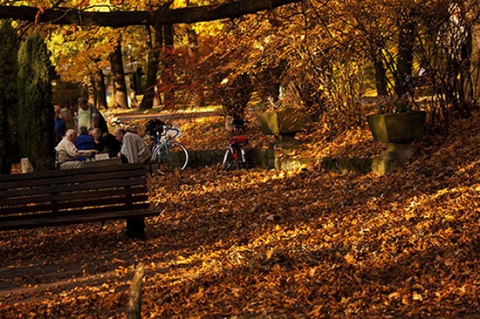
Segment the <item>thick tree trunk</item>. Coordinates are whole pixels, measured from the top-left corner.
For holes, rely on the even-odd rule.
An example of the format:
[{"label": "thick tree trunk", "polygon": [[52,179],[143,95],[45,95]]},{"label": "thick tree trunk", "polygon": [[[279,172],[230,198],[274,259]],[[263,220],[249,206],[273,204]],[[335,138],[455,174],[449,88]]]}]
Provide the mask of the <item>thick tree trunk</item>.
[{"label": "thick tree trunk", "polygon": [[10,174],[11,166],[9,155],[10,145],[9,137],[8,116],[7,108],[4,103],[0,102],[0,175]]},{"label": "thick tree trunk", "polygon": [[[198,36],[195,30],[191,26],[187,25],[186,28],[189,50],[190,59],[191,63],[197,63],[199,54]],[[202,106],[206,105],[205,96],[202,88],[197,88],[192,92],[184,92],[184,94],[190,94],[189,103],[193,106]],[[193,80],[189,82],[189,86],[197,77],[196,73],[192,73],[189,77]],[[197,70],[192,70],[194,72]]]},{"label": "thick tree trunk", "polygon": [[17,91],[16,80],[18,76],[17,62],[16,61],[18,47],[17,46],[15,31],[10,22],[4,21],[0,24],[0,35],[2,39],[2,46],[0,49],[0,74],[3,74],[0,78],[0,168],[0,175],[9,174],[11,169],[11,162],[13,153],[18,154],[18,148],[14,147],[18,143],[14,137],[17,125],[11,128],[9,126],[9,119],[13,123],[17,124],[18,117],[14,113],[18,112],[18,108],[16,107],[18,95]]},{"label": "thick tree trunk", "polygon": [[175,89],[176,85],[174,67],[175,62],[174,61],[173,48],[174,50],[174,29],[173,25],[164,25],[163,29],[164,31],[164,43],[165,61],[164,59],[165,67],[165,71],[162,77],[162,81],[168,89],[164,93],[164,101],[166,109],[173,109],[175,106]]},{"label": "thick tree trunk", "polygon": [[96,102],[97,108],[102,109],[106,109],[108,108],[107,104],[106,95],[106,88],[104,78],[104,74],[102,70],[98,69],[95,74],[95,92]]},{"label": "thick tree trunk", "polygon": [[[156,26],[155,31],[153,45],[151,41],[149,42],[150,50],[149,54],[146,74],[146,78],[145,91],[142,101],[139,108],[143,110],[148,109],[152,109],[154,101],[156,92],[155,91],[155,87],[157,83],[157,77],[159,58],[159,52],[163,42],[162,26]],[[151,34],[150,36],[147,38],[151,38]],[[147,26],[147,31],[149,30]]]},{"label": "thick tree trunk", "polygon": [[123,108],[128,108],[128,103],[126,86],[124,74],[123,63],[120,40],[118,40],[114,51],[109,58],[111,65],[114,87],[114,103],[116,107]]},{"label": "thick tree trunk", "polygon": [[396,91],[398,96],[402,96],[409,92],[408,82],[406,84],[407,76],[412,77],[413,61],[413,57],[415,37],[415,24],[411,20],[407,19],[401,24],[400,29],[398,44],[398,48],[397,71],[396,75],[395,80]]}]

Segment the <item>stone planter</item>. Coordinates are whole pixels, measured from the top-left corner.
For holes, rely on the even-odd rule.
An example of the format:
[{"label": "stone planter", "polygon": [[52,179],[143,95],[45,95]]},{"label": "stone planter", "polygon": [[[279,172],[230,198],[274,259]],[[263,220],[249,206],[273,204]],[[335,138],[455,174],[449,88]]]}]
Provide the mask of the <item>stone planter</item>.
[{"label": "stone planter", "polygon": [[368,123],[374,139],[380,141],[387,143],[410,143],[422,137],[425,132],[425,121],[426,113],[422,111],[416,111],[414,112],[392,114],[374,114],[367,116]]},{"label": "stone planter", "polygon": [[274,111],[270,111],[257,113],[257,118],[260,124],[260,128],[262,132],[267,135],[273,135],[281,140],[289,139],[293,139],[296,133],[305,130],[305,125],[307,122],[307,117],[303,114],[297,110],[293,110],[285,109],[287,110]]},{"label": "stone planter", "polygon": [[411,112],[392,114],[374,114],[367,116],[368,123],[373,137],[376,141],[380,141],[386,143],[387,149],[380,158],[373,161],[372,169],[379,175],[383,175],[404,164],[413,156],[414,151],[412,147],[412,142],[422,137],[425,133],[425,123],[426,113],[422,111]]}]

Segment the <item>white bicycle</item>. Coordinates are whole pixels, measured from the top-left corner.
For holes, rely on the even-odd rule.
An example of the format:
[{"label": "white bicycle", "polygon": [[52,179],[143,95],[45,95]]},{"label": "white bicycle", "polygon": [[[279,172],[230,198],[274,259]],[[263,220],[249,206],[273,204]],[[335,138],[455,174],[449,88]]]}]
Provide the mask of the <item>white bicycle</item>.
[{"label": "white bicycle", "polygon": [[150,147],[152,153],[150,163],[150,167],[156,164],[158,173],[162,174],[166,174],[175,170],[184,170],[188,164],[189,158],[188,149],[180,143],[175,141],[181,134],[181,129],[173,125],[171,126],[165,125],[165,123],[157,119],[151,120],[146,124],[146,131],[153,137],[153,141]]}]

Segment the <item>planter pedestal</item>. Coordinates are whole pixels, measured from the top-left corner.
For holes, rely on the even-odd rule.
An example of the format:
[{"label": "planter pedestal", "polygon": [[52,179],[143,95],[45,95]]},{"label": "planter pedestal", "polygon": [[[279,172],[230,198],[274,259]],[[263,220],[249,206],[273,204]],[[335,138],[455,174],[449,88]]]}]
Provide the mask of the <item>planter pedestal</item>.
[{"label": "planter pedestal", "polygon": [[408,113],[390,114],[374,114],[366,117],[374,139],[386,143],[387,149],[382,153],[381,157],[373,160],[372,169],[377,175],[384,175],[399,167],[403,167],[411,158],[414,154],[414,150],[412,146],[413,142],[423,136],[425,131],[425,112],[406,112]]},{"label": "planter pedestal", "polygon": [[378,175],[382,176],[391,172],[397,168],[403,167],[411,158],[414,154],[414,150],[411,143],[387,143],[387,150],[383,152],[379,158],[373,159],[372,166],[372,171]]}]

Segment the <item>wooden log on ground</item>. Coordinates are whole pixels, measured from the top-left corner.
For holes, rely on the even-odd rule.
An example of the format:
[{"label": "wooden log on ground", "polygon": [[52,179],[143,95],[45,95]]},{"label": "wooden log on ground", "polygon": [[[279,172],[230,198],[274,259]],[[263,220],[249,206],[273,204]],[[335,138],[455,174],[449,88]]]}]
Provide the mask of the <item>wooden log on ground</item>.
[{"label": "wooden log on ground", "polygon": [[143,263],[140,263],[137,267],[130,288],[130,296],[127,308],[127,319],[140,319],[141,317],[142,290],[143,284],[143,279],[145,272]]}]

